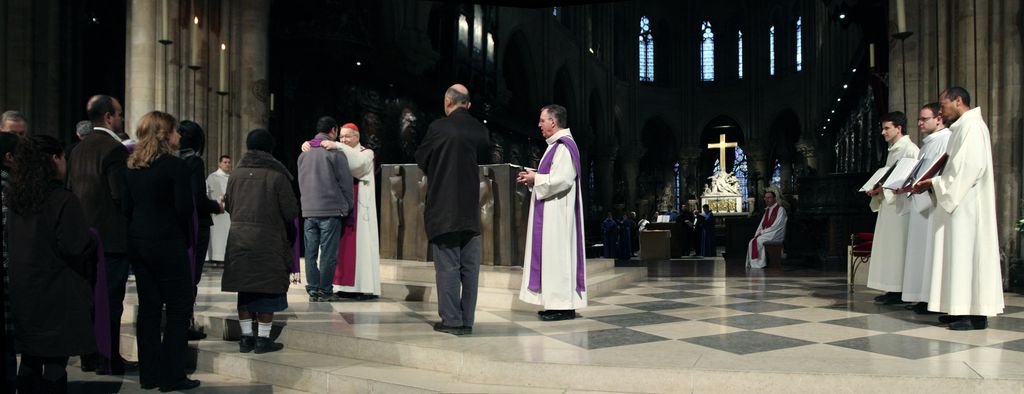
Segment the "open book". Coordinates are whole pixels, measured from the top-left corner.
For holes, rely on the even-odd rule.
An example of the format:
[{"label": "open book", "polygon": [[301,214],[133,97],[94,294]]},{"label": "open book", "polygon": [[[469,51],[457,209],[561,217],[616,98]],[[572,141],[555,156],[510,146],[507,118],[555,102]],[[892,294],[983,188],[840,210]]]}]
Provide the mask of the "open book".
[{"label": "open book", "polygon": [[[946,153],[939,157],[918,177],[911,177],[906,180],[902,186],[902,187],[897,190],[897,193],[909,193],[915,184],[921,181],[933,178],[941,172],[945,166],[948,160],[948,154]],[[912,173],[917,173],[917,169]]]},{"label": "open book", "polygon": [[867,192],[872,190],[881,185],[889,175],[895,167],[883,167],[876,171],[862,187],[857,191],[862,192]]},{"label": "open book", "polygon": [[918,168],[919,160],[912,158],[903,158],[898,160],[886,181],[884,182],[883,187],[892,190],[898,190],[902,188],[908,180],[912,179],[916,169]]}]

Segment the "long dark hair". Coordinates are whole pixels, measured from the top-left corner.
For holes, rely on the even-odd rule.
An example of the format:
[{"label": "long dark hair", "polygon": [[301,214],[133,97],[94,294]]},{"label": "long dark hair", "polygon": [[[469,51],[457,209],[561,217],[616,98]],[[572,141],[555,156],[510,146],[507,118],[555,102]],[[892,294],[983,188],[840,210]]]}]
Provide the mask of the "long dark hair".
[{"label": "long dark hair", "polygon": [[24,215],[42,211],[45,202],[43,197],[52,189],[61,186],[61,181],[56,167],[51,158],[55,155],[63,157],[64,153],[63,148],[56,138],[46,135],[34,135],[18,143],[15,155],[15,165],[12,173],[11,192],[9,208],[16,213]]}]

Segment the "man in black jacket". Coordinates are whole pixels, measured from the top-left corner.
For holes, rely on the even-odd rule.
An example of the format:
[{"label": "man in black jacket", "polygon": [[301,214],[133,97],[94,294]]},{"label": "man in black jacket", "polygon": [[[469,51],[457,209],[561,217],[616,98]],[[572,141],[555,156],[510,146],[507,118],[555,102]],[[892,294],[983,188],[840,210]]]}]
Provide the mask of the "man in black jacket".
[{"label": "man in black jacket", "polygon": [[478,164],[483,164],[490,144],[488,129],[468,112],[471,105],[468,89],[457,83],[447,90],[444,97],[445,118],[433,121],[416,153],[417,163],[429,179],[424,216],[425,226],[435,261],[439,314],[442,321],[433,325],[436,331],[460,335],[471,333],[474,321],[481,253]]},{"label": "man in black jacket", "polygon": [[123,374],[126,366],[134,368],[136,364],[126,363],[119,353],[120,325],[129,270],[129,263],[127,259],[127,221],[121,207],[124,190],[128,151],[118,135],[123,133],[123,108],[117,99],[104,95],[97,95],[90,98],[87,104],[87,114],[93,125],[93,131],[84,137],[74,150],[68,168],[68,186],[80,201],[90,227],[95,227],[100,236],[105,255],[106,269],[106,281],[111,332],[109,338],[111,360],[102,359],[97,355],[83,358],[82,367],[86,371],[95,369],[100,374]]}]

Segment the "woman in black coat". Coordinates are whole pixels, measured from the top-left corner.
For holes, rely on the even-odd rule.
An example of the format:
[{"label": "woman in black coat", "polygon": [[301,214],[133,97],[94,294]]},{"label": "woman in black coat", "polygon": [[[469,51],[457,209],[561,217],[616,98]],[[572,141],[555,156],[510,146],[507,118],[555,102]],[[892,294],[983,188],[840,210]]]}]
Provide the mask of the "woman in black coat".
[{"label": "woman in black coat", "polygon": [[48,136],[34,136],[21,142],[17,149],[8,204],[10,209],[8,223],[10,252],[9,259],[10,292],[16,347],[22,355],[17,381],[18,391],[25,393],[51,393],[67,391],[66,365],[70,356],[88,354],[96,351],[91,319],[92,297],[89,279],[95,272],[95,251],[79,201],[76,196],[64,188],[65,162],[63,148],[56,139]]},{"label": "woman in black coat", "polygon": [[[161,391],[185,390],[198,387],[200,382],[186,377],[184,356],[187,348],[186,332],[193,305],[193,278],[187,249],[194,243],[191,230],[194,207],[188,167],[176,154],[180,140],[175,119],[170,114],[154,111],[142,116],[136,133],[138,141],[133,152],[128,159],[123,207],[128,221],[128,252],[135,272],[139,302],[137,327],[140,385],[145,389],[160,387]],[[161,331],[161,315],[166,307],[166,323]]]}]

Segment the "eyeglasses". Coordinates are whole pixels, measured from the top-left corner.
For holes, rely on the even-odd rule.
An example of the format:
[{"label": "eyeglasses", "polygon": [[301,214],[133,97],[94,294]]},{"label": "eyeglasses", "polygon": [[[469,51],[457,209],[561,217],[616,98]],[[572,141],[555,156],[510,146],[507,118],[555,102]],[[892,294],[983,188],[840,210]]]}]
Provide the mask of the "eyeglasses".
[{"label": "eyeglasses", "polygon": [[935,119],[937,117],[920,117],[919,116],[918,121],[923,121],[921,122],[927,121],[931,119]]}]

